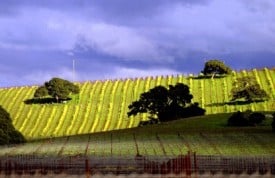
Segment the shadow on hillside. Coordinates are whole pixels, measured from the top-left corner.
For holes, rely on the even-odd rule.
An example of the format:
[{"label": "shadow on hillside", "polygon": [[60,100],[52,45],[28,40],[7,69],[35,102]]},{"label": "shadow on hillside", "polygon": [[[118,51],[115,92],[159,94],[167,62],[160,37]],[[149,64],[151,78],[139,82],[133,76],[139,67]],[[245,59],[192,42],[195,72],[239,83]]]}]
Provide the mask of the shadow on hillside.
[{"label": "shadow on hillside", "polygon": [[55,98],[31,98],[33,99],[28,99],[23,102],[26,104],[46,104],[61,103],[66,103],[66,102],[71,100],[71,98],[59,100],[59,102],[57,102]]},{"label": "shadow on hillside", "polygon": [[228,102],[214,103],[208,104],[205,106],[218,106],[233,105],[245,105],[249,104],[254,103],[264,102],[266,100],[258,100],[256,101],[232,101]]}]

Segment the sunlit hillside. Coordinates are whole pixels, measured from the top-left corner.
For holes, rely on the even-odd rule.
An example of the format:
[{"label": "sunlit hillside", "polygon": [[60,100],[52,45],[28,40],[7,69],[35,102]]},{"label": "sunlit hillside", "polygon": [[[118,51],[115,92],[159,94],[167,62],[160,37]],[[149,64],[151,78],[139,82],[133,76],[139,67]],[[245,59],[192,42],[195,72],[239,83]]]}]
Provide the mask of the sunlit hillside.
[{"label": "sunlit hillside", "polygon": [[[158,85],[166,86],[180,82],[188,84],[194,97],[193,102],[198,102],[202,107],[206,109],[206,114],[225,113],[249,109],[253,110],[266,111],[275,110],[275,68],[270,69],[264,68],[265,69],[252,70],[248,71],[244,70],[234,73],[230,76],[224,78],[206,79],[195,79],[193,75],[185,76],[181,75],[173,76],[163,76],[131,79],[119,80],[93,81],[89,81],[82,83],[78,83],[81,89],[80,94],[67,103],[57,104],[25,104],[25,101],[32,98],[37,86],[32,86],[5,88],[0,88],[0,103],[11,115],[15,126],[27,139],[31,139],[89,133],[136,127],[141,120],[146,120],[147,115],[145,114],[132,118],[127,118],[128,105],[133,101],[138,99],[140,94]],[[225,102],[230,101],[230,91],[232,87],[232,82],[237,77],[245,76],[247,75],[255,76],[260,85],[269,94],[270,99],[264,102],[240,105],[231,105]]]}]

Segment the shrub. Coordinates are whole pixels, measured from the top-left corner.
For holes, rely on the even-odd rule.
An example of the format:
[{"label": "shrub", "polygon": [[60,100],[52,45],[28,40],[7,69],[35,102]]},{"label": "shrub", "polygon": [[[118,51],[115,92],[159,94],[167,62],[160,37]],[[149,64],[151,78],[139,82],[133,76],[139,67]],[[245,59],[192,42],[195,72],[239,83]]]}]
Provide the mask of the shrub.
[{"label": "shrub", "polygon": [[247,126],[248,124],[248,120],[244,117],[244,113],[243,113],[239,111],[238,111],[234,113],[229,117],[228,122],[228,126]]},{"label": "shrub", "polygon": [[264,119],[265,119],[265,115],[261,113],[257,112],[253,112],[249,110],[244,111],[246,112],[242,112],[238,111],[232,114],[228,119],[228,126],[255,126],[261,124]]},{"label": "shrub", "polygon": [[255,113],[250,114],[249,119],[250,123],[256,125],[260,125],[258,124],[262,123],[263,120],[265,120],[265,115],[261,113],[257,112],[253,112]]}]

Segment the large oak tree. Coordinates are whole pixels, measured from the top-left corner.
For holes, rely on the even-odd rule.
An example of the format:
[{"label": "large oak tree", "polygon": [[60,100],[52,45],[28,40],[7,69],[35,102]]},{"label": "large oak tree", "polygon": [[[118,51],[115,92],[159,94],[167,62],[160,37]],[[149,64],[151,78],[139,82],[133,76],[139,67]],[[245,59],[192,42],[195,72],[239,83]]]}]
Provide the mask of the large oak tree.
[{"label": "large oak tree", "polygon": [[151,89],[147,92],[142,93],[139,100],[134,102],[128,106],[129,110],[128,117],[137,115],[139,113],[149,113],[150,115],[149,119],[156,119],[160,121],[166,121],[173,120],[179,118],[189,117],[195,115],[203,115],[205,112],[205,110],[199,107],[197,103],[192,105],[191,101],[194,95],[191,94],[187,85],[180,83],[178,83],[174,86],[170,84],[168,89],[162,86],[157,86]]},{"label": "large oak tree", "polygon": [[224,64],[225,63],[220,60],[215,59],[211,60],[210,60],[206,62],[203,70],[202,73],[207,76],[207,75],[211,75],[213,79],[216,75],[217,74],[230,74],[232,71],[232,69]]},{"label": "large oak tree", "polygon": [[53,78],[49,81],[47,83],[46,81],[44,86],[40,86],[39,89],[38,87],[34,94],[34,97],[43,97],[49,95],[56,99],[57,102],[61,101],[59,100],[64,100],[68,99],[71,94],[78,94],[80,91],[79,86],[78,86],[67,80],[66,80],[59,78]]}]

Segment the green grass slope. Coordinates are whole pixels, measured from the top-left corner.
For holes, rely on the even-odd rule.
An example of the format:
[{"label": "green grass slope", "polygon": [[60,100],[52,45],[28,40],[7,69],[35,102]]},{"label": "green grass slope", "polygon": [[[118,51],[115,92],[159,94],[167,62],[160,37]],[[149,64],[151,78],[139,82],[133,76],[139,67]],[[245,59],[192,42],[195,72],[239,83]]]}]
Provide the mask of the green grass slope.
[{"label": "green grass slope", "polygon": [[53,156],[80,155],[109,156],[126,156],[133,157],[138,153],[142,155],[151,156],[176,156],[180,154],[186,154],[189,150],[194,151],[198,154],[203,155],[229,155],[236,156],[240,155],[245,156],[275,156],[275,135],[271,130],[270,124],[272,120],[271,118],[266,119],[264,123],[260,126],[254,127],[245,127],[241,128],[227,127],[225,125],[230,113],[226,114],[217,114],[178,120],[171,122],[137,128],[119,130],[90,134],[81,135],[39,140],[14,147],[0,147],[1,151],[0,156],[7,155],[36,154],[34,155]]},{"label": "green grass slope", "polygon": [[[11,115],[15,128],[19,130],[28,140],[51,137],[65,136],[106,131],[136,127],[141,120],[146,120],[147,114],[140,115],[134,118],[127,118],[128,105],[133,101],[138,99],[140,94],[158,85],[162,85],[166,86],[180,82],[188,84],[194,97],[193,102],[199,102],[200,106],[205,107],[207,114],[224,113],[233,112],[237,110],[245,110],[247,109],[265,111],[275,110],[275,91],[274,87],[275,79],[275,69],[269,69],[265,68],[263,69],[235,72],[232,75],[225,78],[212,79],[196,79],[182,75],[172,76],[164,76],[130,79],[125,80],[89,81],[79,84],[82,92],[71,101],[65,104],[25,104],[24,101],[32,98],[37,86],[27,87],[0,88],[0,103]],[[230,92],[232,85],[232,81],[237,77],[245,76],[248,75],[255,76],[263,89],[269,93],[270,97],[268,101],[260,103],[254,103],[246,105],[230,105],[226,104],[230,99]]]}]

